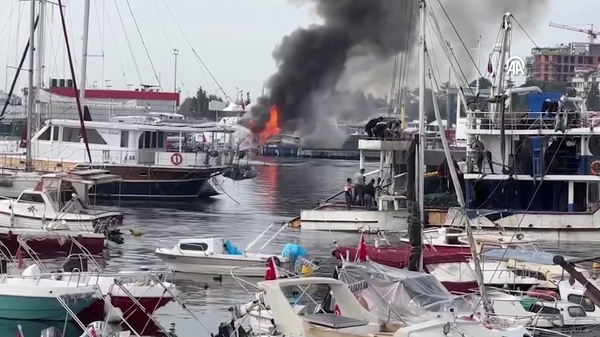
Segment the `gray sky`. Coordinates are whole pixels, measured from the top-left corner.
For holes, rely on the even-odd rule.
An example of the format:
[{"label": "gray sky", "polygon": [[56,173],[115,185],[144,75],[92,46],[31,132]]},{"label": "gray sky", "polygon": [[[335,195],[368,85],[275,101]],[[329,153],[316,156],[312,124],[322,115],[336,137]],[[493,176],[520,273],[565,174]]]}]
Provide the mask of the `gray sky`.
[{"label": "gray sky", "polygon": [[[318,18],[310,6],[297,7],[284,0],[129,0],[131,12],[125,0],[92,0],[90,25],[89,54],[105,56],[89,58],[87,87],[91,87],[95,81],[99,87],[104,87],[109,79],[113,89],[126,89],[128,84],[138,87],[140,83],[158,84],[158,76],[164,91],[172,91],[174,86],[174,63],[173,48],[179,49],[178,66],[178,83],[183,95],[193,94],[199,85],[215,94],[218,87],[193,53],[194,49],[230,97],[235,95],[236,87],[251,92],[253,98],[259,94],[265,81],[276,69],[271,53],[282,38],[298,27],[318,23]],[[540,16],[538,29],[529,32],[540,47],[575,41],[588,41],[585,34],[548,27],[549,21],[567,24],[579,24],[600,23],[594,20],[600,10],[600,3],[596,0],[573,0],[567,5],[564,0],[550,0],[550,8]],[[5,67],[17,65],[29,34],[29,5],[26,1],[2,0],[0,4],[0,43],[8,48],[0,52],[1,77],[0,90],[7,89],[15,71]],[[70,78],[62,34],[58,6],[48,5],[44,79],[46,86],[50,77]],[[83,0],[64,0],[72,51],[76,61],[76,76],[80,77],[81,40],[83,21]],[[526,57],[534,44],[521,34],[516,34],[512,55]],[[484,36],[483,55],[488,55],[495,36]],[[156,77],[131,13],[135,18],[156,72]],[[22,73],[18,88],[26,85],[26,76]],[[498,26],[500,17],[497,22],[489,23],[494,27]],[[476,47],[476,41],[471,41],[472,46]]]}]

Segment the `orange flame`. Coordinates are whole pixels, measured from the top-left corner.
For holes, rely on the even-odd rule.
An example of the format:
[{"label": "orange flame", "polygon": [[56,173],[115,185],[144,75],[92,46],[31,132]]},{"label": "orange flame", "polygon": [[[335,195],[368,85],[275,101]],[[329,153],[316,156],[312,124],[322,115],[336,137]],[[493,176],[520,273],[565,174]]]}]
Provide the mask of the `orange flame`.
[{"label": "orange flame", "polygon": [[270,115],[269,120],[264,129],[259,135],[259,140],[260,144],[264,144],[272,136],[280,134],[280,129],[278,126],[278,112],[276,106],[271,106],[270,111]]}]

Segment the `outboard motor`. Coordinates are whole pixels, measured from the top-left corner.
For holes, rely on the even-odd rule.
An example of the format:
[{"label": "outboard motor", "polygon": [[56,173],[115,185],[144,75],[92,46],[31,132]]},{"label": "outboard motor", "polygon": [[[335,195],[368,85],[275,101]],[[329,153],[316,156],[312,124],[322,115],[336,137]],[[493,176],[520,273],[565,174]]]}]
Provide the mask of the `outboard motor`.
[{"label": "outboard motor", "polygon": [[55,327],[50,327],[41,331],[40,337],[63,337],[62,333]]},{"label": "outboard motor", "polygon": [[212,337],[248,337],[248,334],[246,330],[241,326],[238,327],[237,332],[235,322],[233,319],[231,322],[224,322],[220,324],[218,330],[220,331],[215,335],[211,334]]},{"label": "outboard motor", "polygon": [[72,272],[75,270],[82,272],[87,272],[88,270],[88,260],[84,257],[80,255],[76,255],[78,256],[73,256],[69,257],[67,261],[63,264],[63,270],[66,272]]}]

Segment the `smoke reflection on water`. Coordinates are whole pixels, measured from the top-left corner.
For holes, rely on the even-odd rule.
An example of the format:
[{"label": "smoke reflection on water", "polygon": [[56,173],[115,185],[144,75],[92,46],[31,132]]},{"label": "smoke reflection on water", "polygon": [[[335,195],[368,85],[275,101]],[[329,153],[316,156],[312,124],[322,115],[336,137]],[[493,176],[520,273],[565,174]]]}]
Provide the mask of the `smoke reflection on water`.
[{"label": "smoke reflection on water", "polygon": [[[239,182],[225,181],[223,187],[229,196],[240,203],[235,202],[226,195],[222,195],[211,201],[201,201],[194,203],[155,203],[123,204],[122,208],[126,215],[125,233],[130,229],[140,229],[144,232],[142,237],[127,236],[125,244],[111,247],[110,257],[106,264],[108,270],[134,270],[142,266],[161,266],[161,262],[152,254],[157,246],[170,247],[182,238],[208,235],[226,237],[242,249],[273,221],[288,220],[298,215],[300,210],[312,207],[318,200],[322,200],[341,190],[345,179],[353,176],[358,166],[357,162],[345,161],[313,160],[290,166],[257,166],[258,178]],[[234,280],[226,278],[219,282],[208,276],[178,274],[175,281],[180,292],[180,297],[186,305],[211,332],[215,332],[219,323],[229,318],[228,307],[249,301],[250,297]],[[285,243],[296,240],[308,250],[311,255],[320,259],[323,273],[329,276],[335,264],[331,257],[333,236],[339,244],[357,244],[358,234],[313,232],[290,229],[285,231],[264,251],[272,253],[280,252]],[[208,335],[177,303],[170,303],[156,313],[158,320],[168,328],[171,323],[176,323],[176,334],[181,337]],[[545,242],[544,246],[557,251],[565,251],[575,255],[590,255],[591,249],[580,244],[565,246]],[[2,323],[0,327],[0,336],[11,336],[12,330],[3,330],[13,325]],[[378,163],[367,163],[367,171],[377,169]],[[14,327],[18,324],[27,324],[27,322],[15,322]]]}]

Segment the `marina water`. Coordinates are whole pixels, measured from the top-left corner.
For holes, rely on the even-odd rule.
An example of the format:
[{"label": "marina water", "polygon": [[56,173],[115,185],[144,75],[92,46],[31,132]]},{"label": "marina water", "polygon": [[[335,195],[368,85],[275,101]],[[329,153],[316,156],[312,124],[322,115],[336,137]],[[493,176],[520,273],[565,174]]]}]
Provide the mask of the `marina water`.
[{"label": "marina water", "polygon": [[[172,247],[179,239],[197,236],[225,237],[242,250],[273,221],[287,221],[299,215],[300,210],[312,208],[317,203],[342,190],[345,179],[354,175],[358,169],[358,161],[320,160],[298,161],[291,160],[269,166],[257,166],[258,176],[254,179],[236,182],[219,178],[219,182],[226,193],[211,200],[201,200],[192,203],[172,202],[155,202],[121,203],[121,210],[126,213],[125,233],[130,229],[140,229],[144,235],[139,236],[127,235],[125,244],[118,246],[113,245],[105,262],[107,271],[136,270],[143,266],[162,266],[160,261],[153,255],[157,246]],[[178,337],[209,336],[211,332],[216,333],[219,323],[231,318],[226,308],[247,302],[252,299],[235,281],[227,277],[219,280],[212,276],[177,274],[175,280],[181,299],[207,329],[203,328],[182,309],[179,304],[172,302],[157,311],[156,316],[164,327],[169,328],[173,322]],[[265,249],[264,253],[280,253],[284,244],[296,241],[307,249],[311,257],[320,260],[322,268],[318,272],[330,276],[336,263],[331,255],[334,239],[340,244],[358,244],[358,234],[344,233],[313,232],[290,228],[284,231]],[[63,325],[59,322],[50,323],[0,320],[0,336],[17,336],[17,324],[22,324],[25,337],[38,336],[40,331],[52,325],[62,331]],[[540,242],[545,249],[581,256],[593,256],[593,246],[574,243]],[[69,326],[64,337],[77,337],[82,333],[74,326]],[[378,163],[366,163],[367,172],[378,169]],[[261,241],[267,240],[267,235]]]}]

